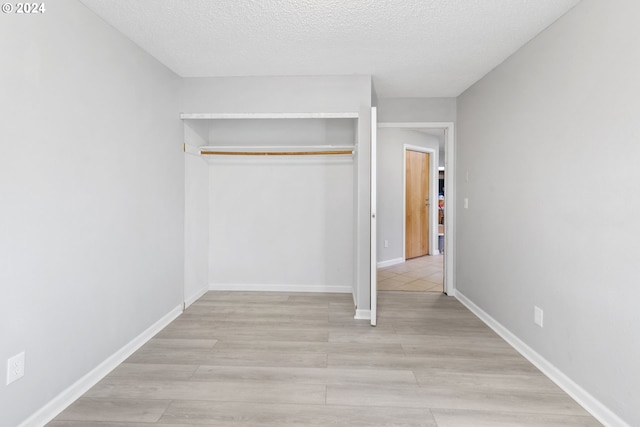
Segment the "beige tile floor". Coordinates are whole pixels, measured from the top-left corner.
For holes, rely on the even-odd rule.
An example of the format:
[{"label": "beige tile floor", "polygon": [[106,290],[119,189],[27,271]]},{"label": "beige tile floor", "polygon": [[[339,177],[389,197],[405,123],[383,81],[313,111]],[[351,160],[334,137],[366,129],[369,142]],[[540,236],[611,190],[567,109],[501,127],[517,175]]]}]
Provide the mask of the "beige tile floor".
[{"label": "beige tile floor", "polygon": [[438,255],[434,256],[425,256],[408,260],[404,263],[379,269],[377,270],[378,290],[385,291],[412,291],[443,292],[443,267],[444,255]]},{"label": "beige tile floor", "polygon": [[247,426],[420,426],[443,427],[492,426],[600,426],[598,422],[456,300],[441,293],[427,292],[379,292],[378,327],[373,328],[365,321],[354,320],[353,300],[350,294],[257,293],[246,292],[209,292],[50,423],[48,427],[146,427]]}]

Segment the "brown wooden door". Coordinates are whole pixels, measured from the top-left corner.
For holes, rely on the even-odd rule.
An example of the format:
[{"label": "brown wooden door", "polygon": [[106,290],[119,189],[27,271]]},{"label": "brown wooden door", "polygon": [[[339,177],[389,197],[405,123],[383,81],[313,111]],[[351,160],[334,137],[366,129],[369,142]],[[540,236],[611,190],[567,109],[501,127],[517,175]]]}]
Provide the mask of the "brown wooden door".
[{"label": "brown wooden door", "polygon": [[416,151],[406,150],[406,220],[405,255],[406,259],[414,258],[428,254],[429,246],[429,154]]}]

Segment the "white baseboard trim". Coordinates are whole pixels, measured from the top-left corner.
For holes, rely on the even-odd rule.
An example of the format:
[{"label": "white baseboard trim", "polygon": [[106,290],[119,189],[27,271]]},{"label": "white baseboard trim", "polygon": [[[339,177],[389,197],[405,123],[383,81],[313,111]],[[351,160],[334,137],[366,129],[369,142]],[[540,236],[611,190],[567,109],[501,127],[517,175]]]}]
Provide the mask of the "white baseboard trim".
[{"label": "white baseboard trim", "polygon": [[184,302],[185,306],[185,309],[195,302],[207,292],[209,291],[208,287],[206,287],[198,291],[192,296],[188,298],[186,298]]},{"label": "white baseboard trim", "polygon": [[85,393],[131,355],[156,334],[181,314],[182,310],[182,304],[172,310],[92,370],[51,400],[44,406],[20,424],[20,427],[39,427],[44,426]]},{"label": "white baseboard trim", "polygon": [[492,317],[460,292],[456,290],[455,297],[481,320],[528,360],[557,385],[600,422],[606,426],[629,427],[622,419],[589,393],[577,384],[551,363],[539,354]]},{"label": "white baseboard trim", "polygon": [[379,262],[376,264],[377,268],[382,268],[394,265],[403,263],[405,262],[404,258],[395,258],[397,259],[393,259]]},{"label": "white baseboard trim", "polygon": [[370,320],[371,318],[371,311],[369,310],[356,309],[354,319],[359,320]]},{"label": "white baseboard trim", "polygon": [[326,293],[353,293],[353,288],[349,286],[321,285],[280,284],[227,284],[211,283],[209,286],[209,290],[216,291],[253,291],[276,292],[303,292]]}]

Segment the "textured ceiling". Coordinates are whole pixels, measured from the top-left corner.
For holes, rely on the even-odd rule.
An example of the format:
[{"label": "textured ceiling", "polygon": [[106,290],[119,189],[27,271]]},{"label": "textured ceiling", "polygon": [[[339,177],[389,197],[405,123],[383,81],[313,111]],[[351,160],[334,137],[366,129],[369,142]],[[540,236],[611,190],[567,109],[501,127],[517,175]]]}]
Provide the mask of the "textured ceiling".
[{"label": "textured ceiling", "polygon": [[342,75],[357,74],[372,75],[378,97],[446,97],[458,95],[576,4],[580,0],[135,0],[80,0],[88,7],[182,77],[292,75]]}]

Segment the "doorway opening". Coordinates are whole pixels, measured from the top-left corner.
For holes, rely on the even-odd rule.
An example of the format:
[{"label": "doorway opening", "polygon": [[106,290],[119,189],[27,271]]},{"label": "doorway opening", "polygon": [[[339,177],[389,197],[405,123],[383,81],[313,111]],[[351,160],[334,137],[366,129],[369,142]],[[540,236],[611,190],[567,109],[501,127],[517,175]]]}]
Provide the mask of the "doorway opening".
[{"label": "doorway opening", "polygon": [[[372,280],[372,307],[377,298],[377,290],[387,290],[386,285],[391,285],[395,290],[443,292],[449,296],[455,293],[453,273],[454,255],[453,244],[454,240],[453,225],[455,196],[454,191],[454,125],[450,122],[418,122],[414,123],[377,123],[375,136],[376,140],[375,148],[381,152],[373,157],[379,160],[376,165],[376,201],[376,242],[377,250],[375,261],[376,273]],[[406,225],[408,221],[405,211],[400,219],[400,215],[392,221],[402,221],[402,250],[398,252],[398,248],[392,248],[394,235],[385,216],[385,191],[389,194],[388,184],[385,175],[389,170],[391,162],[406,162],[406,157],[393,154],[389,157],[390,152],[385,150],[385,144],[391,143],[385,136],[390,130],[407,131],[416,135],[421,133],[439,136],[440,146],[430,152],[429,196],[420,196],[430,219],[427,255],[414,257],[407,247]],[[403,150],[416,151],[410,149],[412,144],[400,144]],[[403,176],[394,175],[392,182],[402,178],[402,185],[406,185]],[[406,198],[406,188],[394,191]],[[403,212],[406,207],[406,199],[395,203],[402,204]],[[416,144],[421,146],[418,151],[426,152],[424,144]]]},{"label": "doorway opening", "polygon": [[[401,147],[403,160],[402,168],[403,196],[402,205],[395,208],[402,212],[402,224],[403,248],[402,257],[391,262],[381,262],[377,272],[379,282],[377,288],[381,291],[444,292],[444,258],[439,249],[439,183],[440,151],[444,151],[444,130],[431,130],[429,134],[411,130],[402,130],[389,135],[395,138],[409,137],[411,134],[420,145],[404,144],[400,147],[393,147],[396,151]],[[383,144],[398,144],[398,141],[385,138],[385,132],[381,132],[380,149],[384,152]],[[391,209],[379,210],[379,215],[392,214]]]}]

